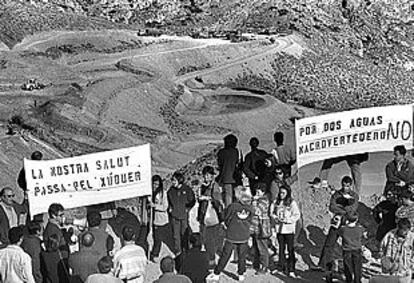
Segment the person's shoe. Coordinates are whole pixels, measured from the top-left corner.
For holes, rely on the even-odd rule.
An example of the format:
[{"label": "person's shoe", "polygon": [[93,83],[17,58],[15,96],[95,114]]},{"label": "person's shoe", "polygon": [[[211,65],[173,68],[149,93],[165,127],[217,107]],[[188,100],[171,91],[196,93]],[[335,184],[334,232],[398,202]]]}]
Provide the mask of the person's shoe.
[{"label": "person's shoe", "polygon": [[296,278],[296,276],[294,272],[290,272],[289,271],[288,276],[292,278]]},{"label": "person's shoe", "polygon": [[238,281],[241,282],[245,280],[246,279],[245,275],[238,275]]},{"label": "person's shoe", "polygon": [[220,278],[220,275],[218,274],[212,273],[210,274],[205,278],[210,281],[214,281],[218,282]]}]

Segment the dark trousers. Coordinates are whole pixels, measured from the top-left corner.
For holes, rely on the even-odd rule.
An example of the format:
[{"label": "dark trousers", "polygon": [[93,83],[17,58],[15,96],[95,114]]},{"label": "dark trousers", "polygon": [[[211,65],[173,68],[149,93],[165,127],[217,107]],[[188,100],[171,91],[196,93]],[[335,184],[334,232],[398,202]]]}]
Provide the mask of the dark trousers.
[{"label": "dark trousers", "polygon": [[[282,234],[278,233],[277,235],[279,246],[279,263],[284,271],[290,272],[294,272],[295,268],[295,263],[294,240],[294,234]],[[288,251],[288,259],[286,259],[286,247]]]},{"label": "dark trousers", "polygon": [[154,257],[158,257],[160,252],[162,242],[166,243],[168,246],[167,241],[171,234],[170,232],[170,228],[169,224],[166,224],[162,226],[153,225],[153,243],[154,241],[153,248],[151,254]]},{"label": "dark trousers", "polygon": [[140,231],[138,236],[136,239],[136,244],[140,246],[145,250],[146,254],[147,254],[149,247],[148,240],[147,240],[150,228],[149,225],[151,224],[147,223],[145,224],[146,223],[140,225]]},{"label": "dark trousers", "polygon": [[235,247],[238,255],[238,273],[239,275],[243,275],[246,271],[246,257],[249,248],[247,242],[245,243],[232,243],[226,240],[225,241],[222,255],[219,260],[218,264],[214,270],[214,274],[219,274],[223,271],[227,264],[230,259],[233,249]]},{"label": "dark trousers", "polygon": [[223,196],[225,203],[225,207],[228,207],[233,201],[233,191],[234,185],[232,184],[226,184],[226,182],[223,186],[223,190],[224,198]]},{"label": "dark trousers", "polygon": [[339,236],[337,228],[331,226],[328,233],[327,237],[324,243],[319,261],[319,266],[326,269],[331,270],[333,261],[334,261],[333,254],[334,248]]},{"label": "dark trousers", "polygon": [[362,254],[361,250],[357,250],[345,251],[344,249],[343,254],[343,258],[344,270],[346,278],[346,282],[349,283],[359,283],[361,282],[362,272]]},{"label": "dark trousers", "polygon": [[188,226],[188,219],[179,219],[172,217],[170,219],[172,225],[172,229],[174,242],[174,253],[177,254],[181,253],[183,248],[183,239],[187,230]]},{"label": "dark trousers", "polygon": [[261,264],[263,268],[268,268],[269,264],[268,240],[269,239],[261,239],[254,237],[253,238],[253,247],[254,261],[253,266],[256,267],[260,267],[260,263]]},{"label": "dark trousers", "polygon": [[216,253],[222,249],[223,243],[223,235],[222,226],[219,224],[213,226],[209,226],[201,225],[200,229],[202,238],[202,241],[204,245],[210,261],[215,261],[215,257]]}]

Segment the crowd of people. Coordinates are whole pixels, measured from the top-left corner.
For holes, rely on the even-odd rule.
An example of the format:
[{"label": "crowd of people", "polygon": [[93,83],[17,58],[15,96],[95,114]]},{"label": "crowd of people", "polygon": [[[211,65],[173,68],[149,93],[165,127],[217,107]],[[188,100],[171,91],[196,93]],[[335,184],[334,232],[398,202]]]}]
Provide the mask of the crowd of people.
[{"label": "crowd of people", "polygon": [[[251,150],[244,158],[237,149],[238,139],[232,133],[224,137],[224,147],[217,154],[218,169],[208,165],[203,168],[200,182],[188,184],[184,175],[178,171],[172,174],[169,189],[159,174],[152,177],[153,195],[139,198],[138,204],[133,211],[109,203],[87,207],[87,224],[73,230],[74,220],[67,217],[64,207],[58,203],[51,204],[48,211],[48,219],[45,226],[42,215],[29,216],[27,192],[24,174],[20,173],[18,183],[24,193],[24,201],[19,205],[15,200],[15,189],[4,187],[0,192],[0,281],[9,283],[28,282],[44,283],[77,282],[144,282],[148,261],[159,263],[162,274],[155,282],[205,282],[209,280],[217,282],[232,256],[236,263],[238,280],[243,281],[246,276],[246,262],[250,259],[257,275],[280,274],[294,278],[296,261],[295,250],[301,247],[298,236],[302,228],[301,203],[293,198],[291,186],[297,176],[291,173],[297,157],[291,147],[285,145],[283,132],[275,132],[274,137],[276,147],[269,152],[259,148],[259,141],[255,136],[249,140]],[[384,200],[373,209],[373,214],[378,223],[377,237],[383,270],[383,274],[371,278],[371,282],[404,282],[411,279],[414,260],[414,167],[407,158],[404,146],[395,146],[393,160],[386,167],[387,182],[384,191]],[[331,282],[338,265],[333,250],[339,238],[342,238],[342,257],[346,282],[361,282],[365,229],[359,223],[358,207],[361,179],[359,164],[367,160],[366,155],[346,158],[353,172],[352,177],[344,176],[341,180],[341,188],[333,191],[329,205],[333,218],[316,269],[327,272],[326,280]],[[159,259],[163,242],[170,249],[171,255]],[[316,188],[324,186],[327,181],[318,177],[311,183]],[[324,163],[321,171],[329,169],[337,160]],[[34,152],[31,159],[42,160],[41,152]],[[277,257],[276,269],[270,271],[271,261]],[[151,230],[153,243],[149,245],[148,239]],[[111,212],[108,218],[103,209]]]}]

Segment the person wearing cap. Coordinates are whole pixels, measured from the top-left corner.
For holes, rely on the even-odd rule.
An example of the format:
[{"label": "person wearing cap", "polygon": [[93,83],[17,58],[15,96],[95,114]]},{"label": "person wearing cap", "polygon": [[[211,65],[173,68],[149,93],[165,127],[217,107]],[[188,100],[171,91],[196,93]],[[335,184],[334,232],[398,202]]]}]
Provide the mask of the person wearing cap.
[{"label": "person wearing cap", "polygon": [[15,194],[14,190],[10,187],[4,187],[0,192],[0,247],[9,244],[8,232],[11,228],[16,227],[26,222],[25,220],[28,210],[28,202],[27,195],[25,192],[23,204],[16,203],[15,198]]},{"label": "person wearing cap", "polygon": [[9,238],[7,247],[0,249],[0,278],[2,283],[35,283],[32,271],[31,257],[20,247],[23,241],[23,227],[21,226],[11,228],[8,232],[8,238]]},{"label": "person wearing cap", "polygon": [[369,279],[369,283],[410,283],[411,281],[411,277],[409,276],[403,276],[395,275],[399,268],[399,267],[398,263],[394,262],[391,257],[383,257],[381,260],[381,264],[382,272],[381,274],[375,275]]}]

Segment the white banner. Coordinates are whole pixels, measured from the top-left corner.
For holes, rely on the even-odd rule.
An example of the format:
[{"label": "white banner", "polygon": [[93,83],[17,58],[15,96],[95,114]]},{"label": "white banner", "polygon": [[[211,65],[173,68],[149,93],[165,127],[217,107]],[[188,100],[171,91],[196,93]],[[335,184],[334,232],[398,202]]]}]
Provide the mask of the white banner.
[{"label": "white banner", "polygon": [[36,161],[25,159],[24,164],[26,176],[29,200],[29,204],[31,215],[47,212],[49,205],[53,203],[61,203],[65,209],[136,197],[146,195],[151,195],[151,167],[150,144],[140,146],[61,159]]},{"label": "white banner", "polygon": [[312,117],[297,120],[295,125],[296,145],[298,167],[318,161],[336,157],[359,153],[383,151],[392,151],[394,146],[399,145],[404,145],[408,150],[413,148],[413,105],[396,105],[381,107],[369,108],[347,111]]}]

